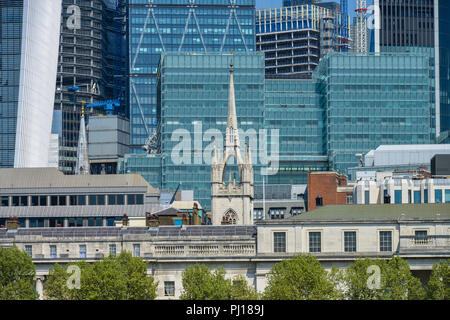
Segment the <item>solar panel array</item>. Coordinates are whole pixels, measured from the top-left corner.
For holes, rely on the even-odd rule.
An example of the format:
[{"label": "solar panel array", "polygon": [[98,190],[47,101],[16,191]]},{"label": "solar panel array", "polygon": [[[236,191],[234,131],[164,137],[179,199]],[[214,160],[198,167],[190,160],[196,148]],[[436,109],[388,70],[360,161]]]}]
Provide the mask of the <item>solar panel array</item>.
[{"label": "solar panel array", "polygon": [[41,228],[19,229],[15,232],[9,232],[5,229],[0,229],[0,238],[20,236],[38,236],[54,238],[89,237],[116,237],[128,234],[136,234],[149,235],[153,237],[198,237],[221,236],[252,236],[256,234],[256,226],[190,226],[184,227],[166,226],[162,226],[158,228],[136,227],[125,228],[109,227],[93,227],[71,228]]}]

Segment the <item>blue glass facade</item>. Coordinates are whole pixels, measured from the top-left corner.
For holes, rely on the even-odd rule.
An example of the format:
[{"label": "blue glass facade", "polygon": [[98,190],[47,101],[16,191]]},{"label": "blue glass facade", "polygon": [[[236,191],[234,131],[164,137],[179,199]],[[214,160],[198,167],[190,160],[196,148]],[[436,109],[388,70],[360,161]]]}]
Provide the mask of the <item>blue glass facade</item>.
[{"label": "blue glass facade", "polygon": [[440,85],[440,121],[441,131],[450,131],[450,2],[443,0],[439,0],[439,48],[435,49],[439,51],[439,63]]},{"label": "blue glass facade", "polygon": [[[265,177],[265,184],[306,184],[307,171],[326,171],[330,169],[347,173],[347,168],[358,166],[356,153],[365,153],[381,144],[396,144],[431,143],[430,122],[432,105],[430,101],[431,89],[429,57],[425,56],[400,54],[363,55],[357,54],[346,55],[337,53],[328,55],[323,59],[311,80],[289,79],[264,79],[264,53],[233,54],[233,61],[235,66],[236,98],[239,127],[245,131],[251,129],[266,129],[268,134],[277,129],[280,137],[276,142],[279,155],[279,169],[277,174]],[[158,113],[161,137],[161,154],[152,156],[130,155],[123,162],[123,173],[142,173],[151,184],[166,190],[175,190],[181,181],[183,190],[194,190],[194,197],[207,209],[210,204],[210,166],[195,150],[212,151],[212,140],[202,136],[210,129],[215,129],[224,135],[227,108],[230,54],[167,53],[163,56],[158,78]],[[179,154],[180,138],[172,135],[178,130],[185,130],[191,138],[188,148],[191,152],[186,163],[174,163],[173,153]],[[255,164],[255,185],[262,185],[259,157]],[[268,149],[271,154],[273,140],[268,138]]]},{"label": "blue glass facade", "polygon": [[[210,207],[211,175],[211,169],[210,165],[213,139],[207,135],[215,132],[221,135],[216,142],[219,147],[224,140],[228,109],[228,97],[230,76],[229,71],[231,59],[234,65],[235,97],[239,127],[245,134],[253,132],[257,135],[264,126],[264,57],[262,53],[244,54],[200,54],[166,53],[161,56],[161,66],[158,86],[161,95],[158,101],[158,113],[160,120],[160,129],[162,161],[162,188],[168,190],[175,190],[181,181],[183,190],[194,190],[196,198],[206,207]],[[190,142],[187,147],[190,153],[182,162],[178,157],[186,155],[177,151],[181,140],[177,134],[189,133]],[[258,166],[254,158],[255,183],[260,180]],[[253,158],[257,157],[257,150],[258,146],[254,146]],[[230,166],[230,170],[236,172],[236,166]],[[242,136],[240,143],[244,144],[245,140]]]},{"label": "blue glass facade", "polygon": [[354,154],[365,153],[383,144],[423,144],[432,143],[430,123],[432,104],[430,100],[431,91],[429,57],[417,55],[388,54],[366,55],[354,54],[346,55],[335,53],[324,57],[315,72],[314,77],[317,81],[318,89],[321,96],[321,104],[326,111],[326,132],[327,150],[331,167],[335,170],[345,173],[349,167],[354,167],[358,165],[358,161]]},{"label": "blue glass facade", "polygon": [[279,150],[280,166],[278,174],[266,177],[266,182],[270,184],[306,184],[308,171],[328,171],[328,160],[326,156],[326,147],[324,131],[325,121],[325,111],[320,104],[320,97],[316,90],[315,82],[308,80],[271,80],[267,79],[265,83],[265,104],[264,125],[267,130],[279,130]]},{"label": "blue glass facade", "polygon": [[21,49],[22,27],[23,5],[23,1],[8,1],[2,0],[0,3],[0,16],[1,40],[0,57],[1,61],[0,78],[0,168],[10,167],[14,167],[14,159],[17,117],[17,110],[20,75]]},{"label": "blue glass facade", "polygon": [[157,129],[157,96],[156,81],[159,61],[161,53],[174,51],[207,52],[255,51],[255,0],[129,0],[129,26],[130,94],[130,117],[131,143],[136,153],[145,142],[151,132]]}]

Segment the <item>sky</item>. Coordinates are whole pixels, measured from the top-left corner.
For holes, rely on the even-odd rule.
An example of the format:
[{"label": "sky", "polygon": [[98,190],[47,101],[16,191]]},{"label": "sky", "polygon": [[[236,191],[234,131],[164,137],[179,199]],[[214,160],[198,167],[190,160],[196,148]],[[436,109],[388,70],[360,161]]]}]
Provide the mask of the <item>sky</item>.
[{"label": "sky", "polygon": [[[262,8],[276,8],[281,7],[282,3],[282,0],[256,0],[256,7],[257,9]],[[354,11],[356,7],[356,0],[348,0],[349,12],[350,16],[354,16]],[[372,0],[368,0],[366,5],[370,5],[372,2]],[[334,1],[332,0],[323,0],[324,2],[329,1]],[[335,2],[339,2],[340,1],[336,0]]]}]

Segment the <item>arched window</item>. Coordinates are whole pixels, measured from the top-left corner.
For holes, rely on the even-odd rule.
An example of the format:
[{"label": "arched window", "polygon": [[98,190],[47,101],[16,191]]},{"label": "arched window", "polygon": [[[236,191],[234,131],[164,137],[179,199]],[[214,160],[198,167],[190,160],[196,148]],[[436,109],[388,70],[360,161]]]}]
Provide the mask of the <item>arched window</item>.
[{"label": "arched window", "polygon": [[237,214],[232,210],[230,210],[223,216],[222,221],[222,225],[235,225],[237,220]]}]

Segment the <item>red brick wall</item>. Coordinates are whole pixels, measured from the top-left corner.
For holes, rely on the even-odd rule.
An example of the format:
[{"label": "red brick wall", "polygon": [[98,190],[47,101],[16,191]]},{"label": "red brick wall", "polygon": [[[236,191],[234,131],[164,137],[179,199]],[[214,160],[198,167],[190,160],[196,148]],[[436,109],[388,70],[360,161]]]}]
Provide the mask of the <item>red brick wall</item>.
[{"label": "red brick wall", "polygon": [[337,186],[347,186],[347,177],[344,175],[340,175],[334,172],[313,173],[309,172],[307,180],[308,187],[307,191],[308,207],[308,211],[316,209],[316,199],[319,194],[323,198],[322,202],[323,206],[327,205],[340,204],[346,204],[346,192],[337,192]]}]

